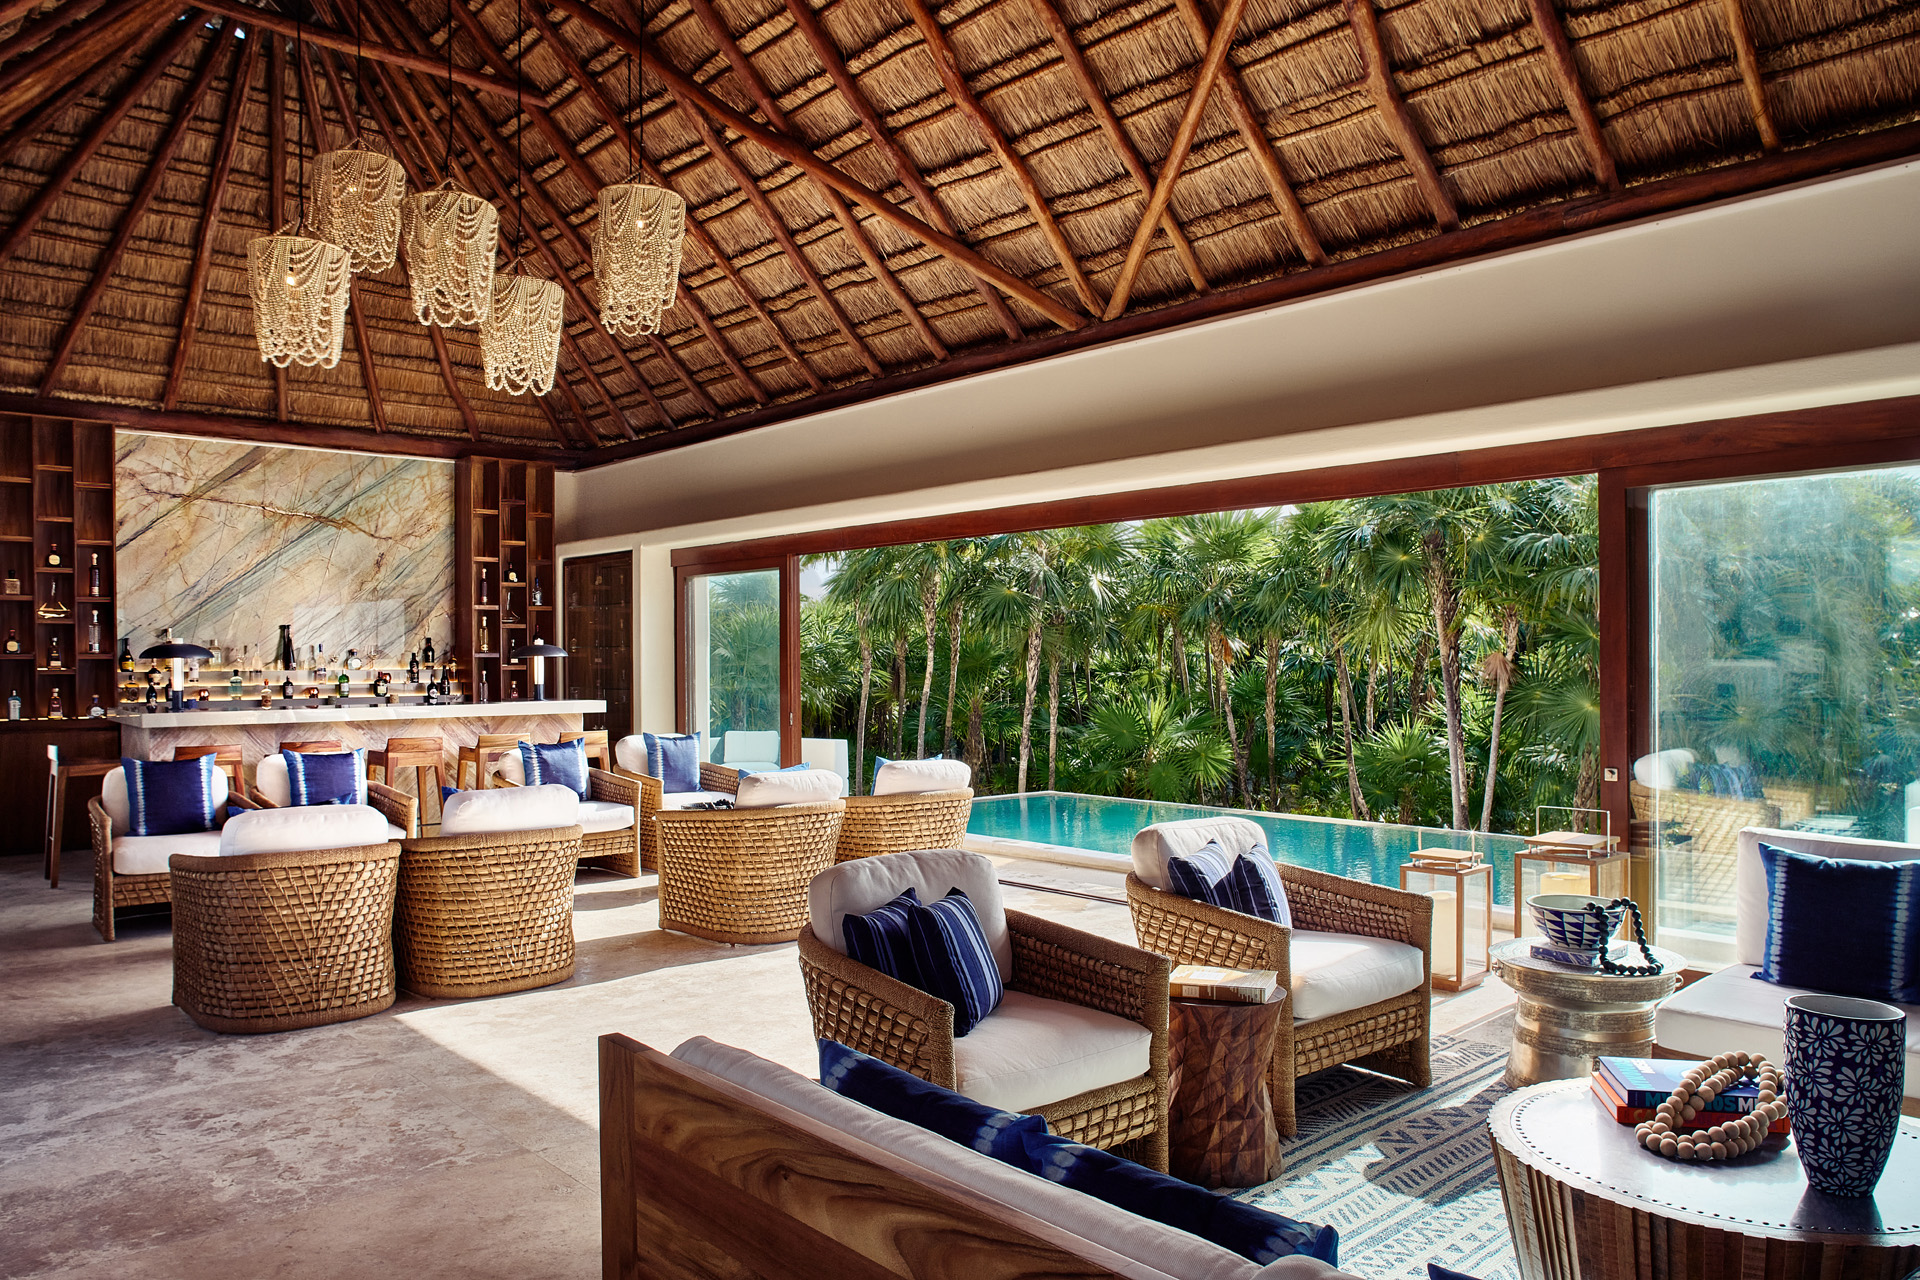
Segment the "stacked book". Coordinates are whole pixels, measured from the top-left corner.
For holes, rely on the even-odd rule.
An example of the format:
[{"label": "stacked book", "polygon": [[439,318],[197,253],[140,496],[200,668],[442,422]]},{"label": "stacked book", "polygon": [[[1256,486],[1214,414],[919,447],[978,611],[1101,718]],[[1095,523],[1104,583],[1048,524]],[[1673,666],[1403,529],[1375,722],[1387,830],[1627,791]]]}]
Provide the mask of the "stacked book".
[{"label": "stacked book", "polygon": [[[1684,1076],[1696,1063],[1686,1060],[1597,1057],[1589,1086],[1597,1101],[1621,1124],[1632,1125],[1654,1119],[1657,1106],[1668,1101]],[[1747,1080],[1730,1087],[1711,1100],[1693,1120],[1674,1124],[1677,1130],[1706,1129],[1732,1115],[1752,1112],[1758,1104],[1758,1088]],[[1789,1121],[1783,1117],[1770,1128],[1771,1133],[1789,1133]]]},{"label": "stacked book", "polygon": [[1251,1004],[1269,1004],[1285,997],[1285,990],[1279,986],[1277,970],[1251,970],[1217,966],[1179,965],[1172,968],[1170,979],[1170,996],[1175,999],[1204,1000]]}]

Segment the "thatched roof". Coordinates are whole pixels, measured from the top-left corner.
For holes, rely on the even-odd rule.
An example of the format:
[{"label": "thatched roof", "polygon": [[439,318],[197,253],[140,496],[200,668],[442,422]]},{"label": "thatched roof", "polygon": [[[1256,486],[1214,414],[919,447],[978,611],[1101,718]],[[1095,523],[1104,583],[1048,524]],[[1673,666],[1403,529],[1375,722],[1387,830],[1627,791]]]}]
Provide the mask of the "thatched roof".
[{"label": "thatched roof", "polygon": [[[164,428],[418,449],[529,449],[589,462],[680,443],[1070,348],[1920,151],[1920,0],[950,0],[659,0],[416,0],[0,0],[0,410],[59,412]],[[274,371],[257,357],[245,284],[246,243],[297,207],[299,160],[362,133],[403,159],[415,189],[444,173],[450,130],[453,177],[507,209],[520,150],[535,270],[570,282],[561,385],[542,401],[486,391],[474,332],[415,324],[401,267],[358,278],[346,352],[337,368]],[[590,258],[597,188],[628,175],[631,141],[650,176],[685,195],[690,215],[679,299],[658,339],[618,340],[599,327]]]}]

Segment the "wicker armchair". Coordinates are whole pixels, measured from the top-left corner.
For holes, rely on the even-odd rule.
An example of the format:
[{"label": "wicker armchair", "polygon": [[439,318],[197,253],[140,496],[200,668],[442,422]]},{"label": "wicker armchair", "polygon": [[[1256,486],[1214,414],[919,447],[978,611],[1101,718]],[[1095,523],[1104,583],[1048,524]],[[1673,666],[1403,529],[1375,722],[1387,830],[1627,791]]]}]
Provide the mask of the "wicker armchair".
[{"label": "wicker armchair", "polygon": [[[395,829],[394,839],[419,836],[421,800],[385,783],[369,780],[367,784],[367,804],[380,812]],[[263,757],[256,767],[254,784],[246,793],[256,807],[265,808],[285,807],[292,802],[284,761],[276,754]]]},{"label": "wicker armchair", "polygon": [[[505,803],[520,829],[462,830],[462,800],[497,797],[494,792],[463,792],[449,801],[440,837],[403,840],[393,933],[401,985],[425,997],[482,997],[549,985],[572,977],[576,960],[572,918],[575,870],[582,842],[575,798],[563,788],[531,788]],[[556,813],[545,809],[543,792],[558,791],[567,805]],[[500,813],[499,799],[485,801]]]},{"label": "wicker armchair", "polygon": [[1294,931],[1354,934],[1404,943],[1421,951],[1425,976],[1417,988],[1361,1007],[1302,1023],[1283,1015],[1268,1074],[1276,1127],[1284,1137],[1298,1132],[1294,1088],[1296,1078],[1346,1062],[1401,1078],[1420,1088],[1430,1084],[1431,926],[1432,900],[1424,895],[1365,883],[1282,863],[1277,866],[1287,891],[1292,928],[1158,890],[1130,871],[1125,885],[1139,945],[1179,963],[1277,970],[1281,987],[1292,989],[1291,936]]},{"label": "wicker armchair", "polygon": [[254,1033],[286,1031],[367,1017],[393,1005],[396,995],[392,921],[401,848],[395,842],[352,848],[214,856],[173,855],[170,861],[173,908],[174,1002],[197,1024],[220,1033]]},{"label": "wicker armchair", "polygon": [[[588,796],[581,809],[582,829],[612,821],[623,824],[609,829],[586,832],[581,843],[580,863],[637,879],[641,871],[640,820],[642,784],[632,776],[606,769],[588,768]],[[481,759],[482,787],[521,786],[525,776],[516,747]],[[628,815],[620,815],[608,806],[620,806],[630,811]]]},{"label": "wicker armchair", "polygon": [[[640,866],[644,871],[657,871],[659,867],[659,839],[651,817],[669,807],[661,779],[616,764],[613,773],[632,782],[638,789],[637,820]],[[699,768],[701,791],[731,795],[736,791],[739,778],[738,770],[721,764],[702,762]]]},{"label": "wicker armchair", "polygon": [[[1137,1077],[1023,1109],[1044,1116],[1053,1132],[1102,1149],[1122,1148],[1134,1160],[1164,1172],[1168,1164],[1168,984],[1170,965],[1166,957],[1011,909],[1003,913],[1013,958],[1006,990],[1097,1010],[1143,1026],[1150,1034],[1148,1071]],[[810,922],[799,934],[799,958],[816,1036],[840,1042],[942,1086],[965,1090],[956,1064],[953,1005],[842,954],[821,937]]]},{"label": "wicker armchair", "polygon": [[662,810],[653,815],[658,845],[660,928],[731,944],[752,945],[794,941],[807,921],[807,887],[815,875],[831,866],[846,802],[836,800],[814,803],[714,810]]},{"label": "wicker armchair", "polygon": [[[114,820],[106,806],[107,784],[103,782],[103,794],[92,797],[88,803],[94,867],[93,900],[93,922],[103,941],[116,941],[116,913],[122,909],[171,903],[170,871],[145,871],[130,873],[116,871],[114,849]],[[234,807],[253,808],[258,807],[244,797],[229,792],[223,803]],[[125,790],[123,782],[118,791],[120,805],[124,805]],[[128,825],[124,811],[119,820],[123,829]],[[117,768],[107,775],[107,783],[119,772]],[[217,836],[211,843],[217,848]]]},{"label": "wicker armchair", "polygon": [[850,797],[836,848],[835,862],[910,850],[959,848],[967,827],[973,793],[969,787],[943,791]]}]

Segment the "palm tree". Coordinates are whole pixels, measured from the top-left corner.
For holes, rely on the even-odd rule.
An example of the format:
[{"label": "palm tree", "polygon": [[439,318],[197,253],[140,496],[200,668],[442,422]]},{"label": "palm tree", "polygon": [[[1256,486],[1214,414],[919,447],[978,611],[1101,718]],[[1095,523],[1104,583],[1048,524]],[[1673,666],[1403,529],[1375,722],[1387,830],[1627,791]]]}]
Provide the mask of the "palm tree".
[{"label": "palm tree", "polygon": [[1234,773],[1242,797],[1251,797],[1247,771],[1247,753],[1239,737],[1230,690],[1235,651],[1230,631],[1245,620],[1253,587],[1250,571],[1263,555],[1274,534],[1268,512],[1228,512],[1188,517],[1180,522],[1189,567],[1183,575],[1193,588],[1181,620],[1203,633],[1217,692],[1216,703],[1225,722]]}]

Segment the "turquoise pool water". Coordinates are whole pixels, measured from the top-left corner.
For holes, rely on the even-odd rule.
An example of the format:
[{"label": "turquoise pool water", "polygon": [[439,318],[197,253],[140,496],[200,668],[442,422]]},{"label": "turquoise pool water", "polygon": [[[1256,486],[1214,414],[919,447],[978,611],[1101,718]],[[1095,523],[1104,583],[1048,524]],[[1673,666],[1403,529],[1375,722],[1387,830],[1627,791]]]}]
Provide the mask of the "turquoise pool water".
[{"label": "turquoise pool water", "polygon": [[[1134,834],[1148,824],[1227,814],[1250,818],[1268,831],[1268,847],[1278,860],[1372,883],[1398,886],[1400,864],[1422,844],[1466,848],[1467,832],[1289,814],[1264,813],[1069,793],[1050,792],[975,798],[968,826],[968,833],[1128,856]],[[1495,903],[1510,900],[1511,855],[1524,844],[1517,836],[1479,836],[1479,846],[1493,867]]]}]

